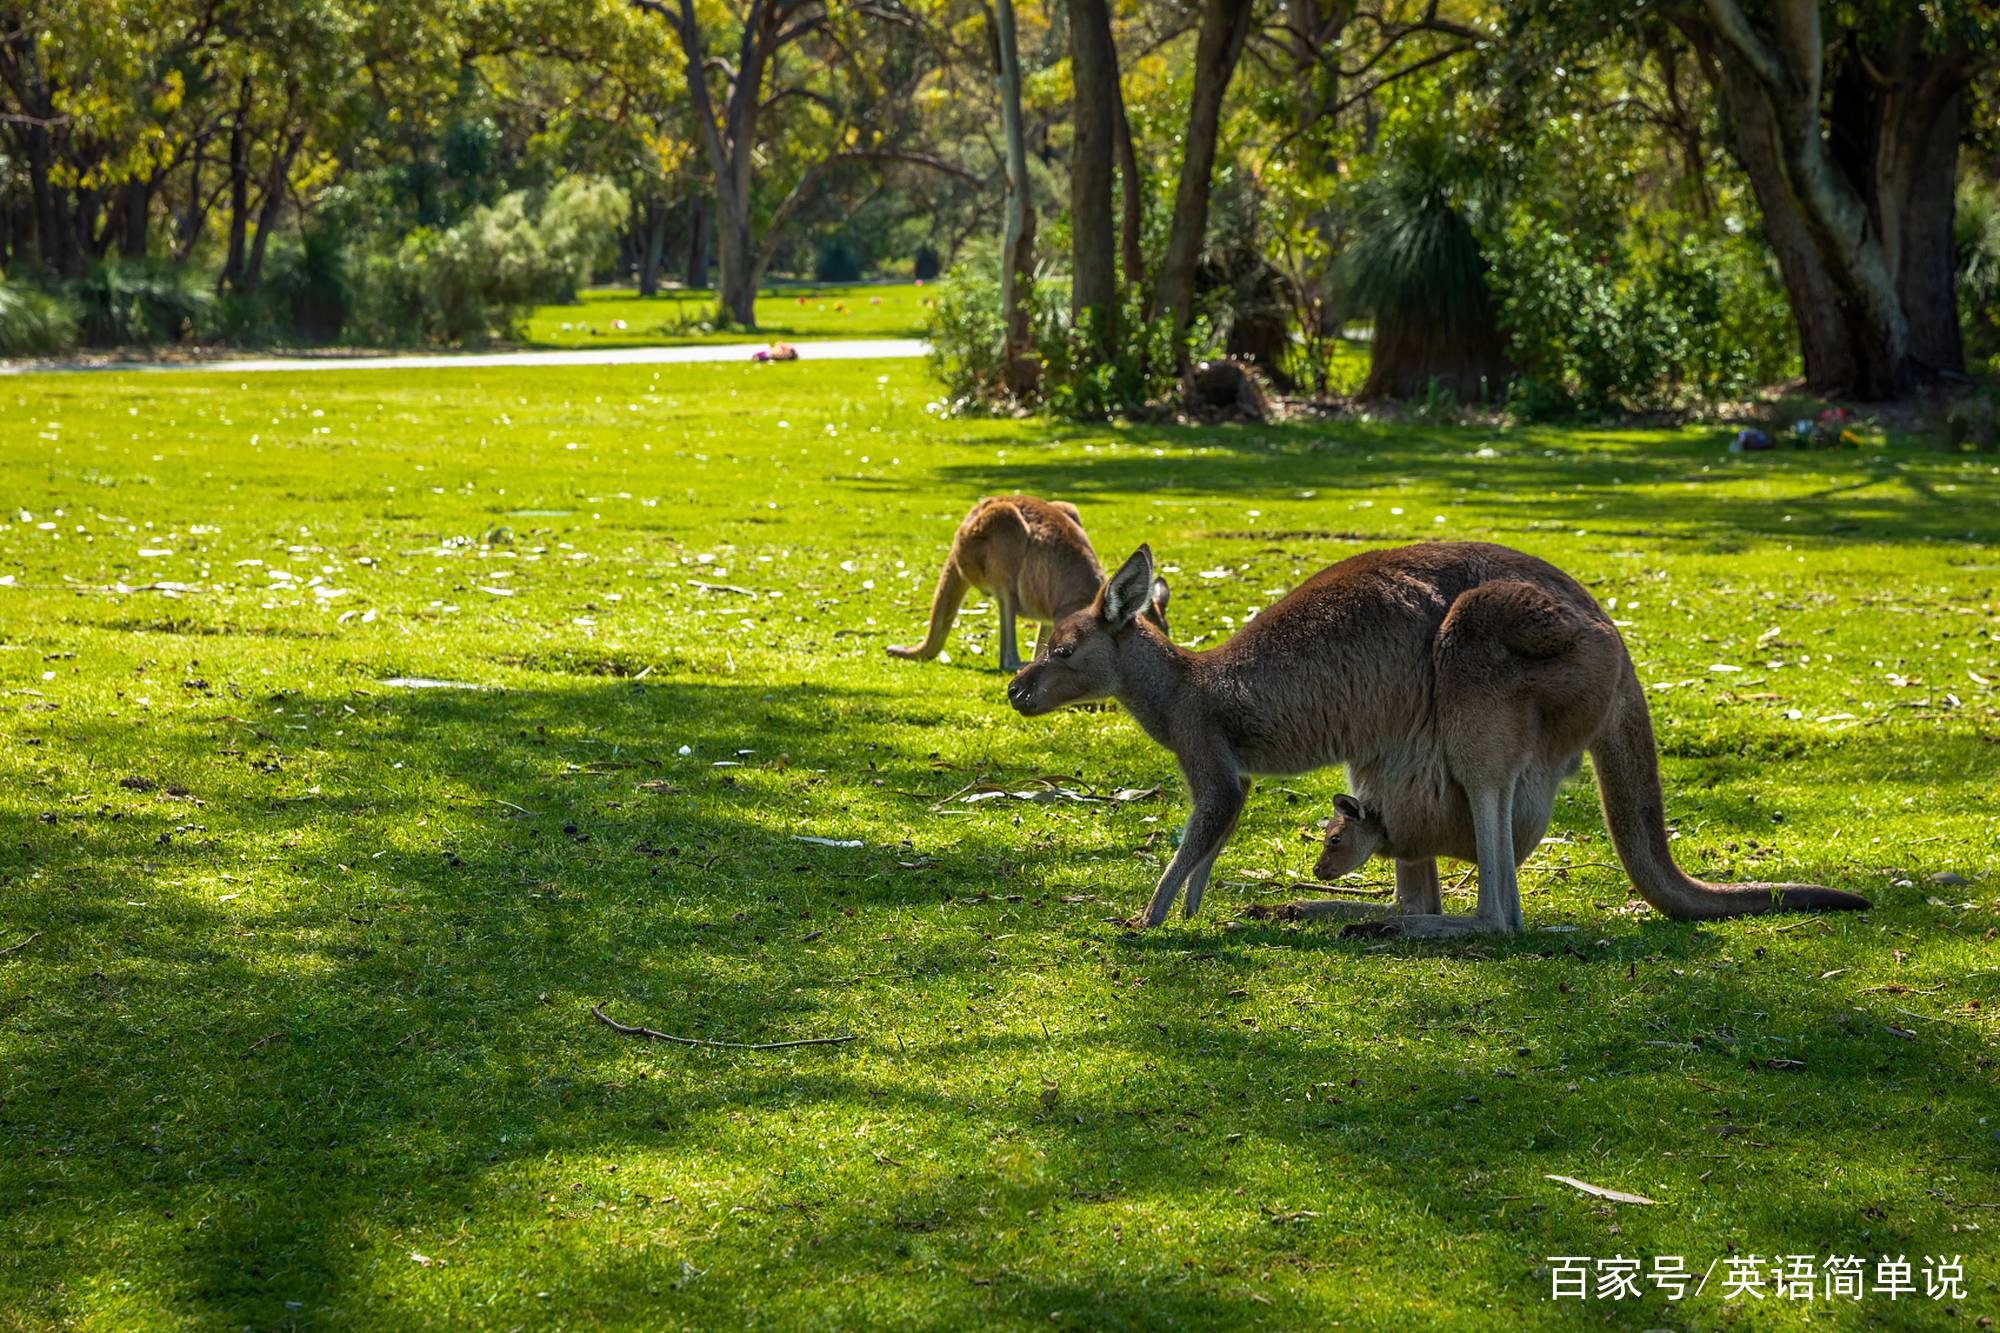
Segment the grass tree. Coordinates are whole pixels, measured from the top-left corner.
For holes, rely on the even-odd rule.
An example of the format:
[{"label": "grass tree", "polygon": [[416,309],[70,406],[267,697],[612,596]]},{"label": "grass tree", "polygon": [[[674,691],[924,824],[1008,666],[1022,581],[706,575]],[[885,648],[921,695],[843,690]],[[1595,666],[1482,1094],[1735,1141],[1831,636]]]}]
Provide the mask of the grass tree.
[{"label": "grass tree", "polygon": [[1495,304],[1486,281],[1487,266],[1474,233],[1449,185],[1458,175],[1437,145],[1420,138],[1406,161],[1377,184],[1358,228],[1359,238],[1346,256],[1352,300],[1374,317],[1370,373],[1361,391],[1363,397],[1408,397],[1445,389],[1462,401],[1490,398],[1501,389],[1508,372]]}]

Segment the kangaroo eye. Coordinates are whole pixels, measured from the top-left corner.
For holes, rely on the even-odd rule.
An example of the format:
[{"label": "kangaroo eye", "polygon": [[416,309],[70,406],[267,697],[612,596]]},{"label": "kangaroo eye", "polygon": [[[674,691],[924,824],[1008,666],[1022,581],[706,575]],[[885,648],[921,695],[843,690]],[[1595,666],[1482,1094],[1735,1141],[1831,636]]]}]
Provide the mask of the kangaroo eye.
[{"label": "kangaroo eye", "polygon": [[1074,653],[1074,645],[1064,644],[1051,649],[1051,657],[1056,658],[1068,658]]}]

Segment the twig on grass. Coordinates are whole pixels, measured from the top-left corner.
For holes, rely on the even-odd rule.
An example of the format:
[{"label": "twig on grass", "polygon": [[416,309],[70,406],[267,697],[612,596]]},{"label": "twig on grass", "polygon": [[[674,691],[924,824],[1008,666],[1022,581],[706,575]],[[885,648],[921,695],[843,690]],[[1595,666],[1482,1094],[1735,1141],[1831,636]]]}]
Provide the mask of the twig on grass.
[{"label": "twig on grass", "polygon": [[591,1012],[596,1019],[620,1033],[625,1035],[691,1046],[746,1050],[769,1050],[803,1046],[839,1044],[858,1040],[860,1035],[852,1033],[829,1037],[819,1037],[764,1043],[746,1043],[679,1036],[640,1026],[632,1026],[620,1023],[604,1013],[601,1005],[592,1005]]},{"label": "twig on grass", "polygon": [[35,931],[25,939],[4,948],[0,948],[0,956],[10,955],[25,948],[41,937],[41,931]]}]

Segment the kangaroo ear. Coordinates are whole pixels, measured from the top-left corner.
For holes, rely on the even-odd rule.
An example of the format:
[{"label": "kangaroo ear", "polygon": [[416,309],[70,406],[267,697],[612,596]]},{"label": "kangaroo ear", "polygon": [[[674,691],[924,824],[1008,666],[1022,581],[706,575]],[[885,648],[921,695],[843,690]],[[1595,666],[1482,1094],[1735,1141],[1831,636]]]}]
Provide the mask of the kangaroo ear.
[{"label": "kangaroo ear", "polygon": [[1365,817],[1364,808],[1357,799],[1350,795],[1344,793],[1336,796],[1333,803],[1337,812],[1348,819],[1360,819]]},{"label": "kangaroo ear", "polygon": [[1127,624],[1147,605],[1153,578],[1153,564],[1149,546],[1143,544],[1109,579],[1102,594],[1102,614],[1106,624],[1115,629]]},{"label": "kangaroo ear", "polygon": [[1074,504],[1061,501],[1054,501],[1051,506],[1063,513],[1080,526],[1081,522],[1080,512]]},{"label": "kangaroo ear", "polygon": [[1164,579],[1157,576],[1152,580],[1150,601],[1157,618],[1164,620],[1170,600],[1170,588]]}]

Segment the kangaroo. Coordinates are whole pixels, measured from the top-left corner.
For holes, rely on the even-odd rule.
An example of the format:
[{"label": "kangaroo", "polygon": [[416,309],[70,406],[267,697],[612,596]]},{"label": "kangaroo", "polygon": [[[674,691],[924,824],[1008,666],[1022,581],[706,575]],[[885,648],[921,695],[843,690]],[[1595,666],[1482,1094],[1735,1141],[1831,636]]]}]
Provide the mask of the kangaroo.
[{"label": "kangaroo", "polygon": [[[1187,916],[1195,915],[1217,855],[1236,826],[1253,774],[1295,774],[1344,761],[1357,800],[1380,813],[1385,844],[1396,856],[1395,916],[1370,903],[1311,904],[1310,915],[1363,917],[1372,933],[1424,936],[1519,932],[1522,919],[1516,870],[1546,831],[1557,786],[1591,753],[1605,819],[1620,862],[1644,899],[1675,919],[1717,918],[1780,910],[1866,909],[1866,898],[1816,885],[1704,883],[1681,872],[1668,849],[1653,730],[1643,688],[1616,627],[1580,583],[1545,561],[1496,544],[1441,542],[1362,553],[1320,571],[1210,651],[1177,648],[1139,615],[1152,580],[1152,552],[1144,545],[1107,580],[1091,603],[1057,622],[1042,656],[1012,678],[1008,699],[1029,718],[1071,703],[1113,696],[1152,738],[1176,754],[1194,805],[1180,846],[1160,878],[1142,921],[1161,924],[1185,887]],[[1443,854],[1475,863],[1478,903],[1472,916],[1443,915],[1435,859]]]},{"label": "kangaroo", "polygon": [[1335,812],[1325,828],[1321,853],[1315,865],[1314,877],[1321,882],[1330,882],[1358,869],[1379,852],[1387,850],[1388,836],[1382,821],[1351,795],[1341,794],[1334,798]]},{"label": "kangaroo", "polygon": [[[997,598],[1001,616],[1000,668],[1012,673],[1021,667],[1014,624],[1019,613],[1041,622],[1034,652],[1040,656],[1050,624],[1093,602],[1103,581],[1102,567],[1081,525],[1079,512],[1073,504],[1021,495],[979,499],[959,526],[934,591],[927,636],[921,644],[887,647],[888,656],[931,661],[942,649],[968,587],[978,587]],[[1163,580],[1152,579],[1146,611],[1164,634],[1169,591]]]}]

